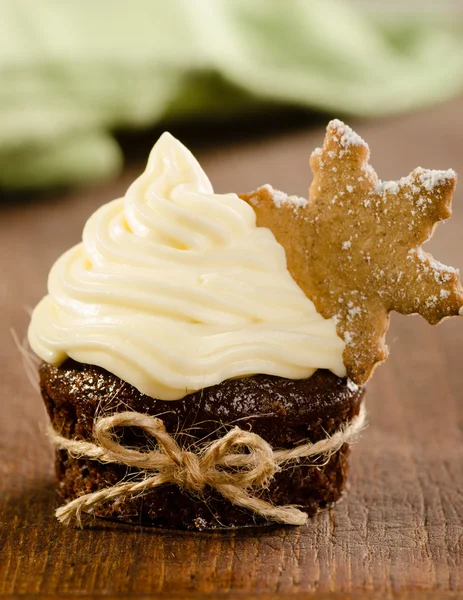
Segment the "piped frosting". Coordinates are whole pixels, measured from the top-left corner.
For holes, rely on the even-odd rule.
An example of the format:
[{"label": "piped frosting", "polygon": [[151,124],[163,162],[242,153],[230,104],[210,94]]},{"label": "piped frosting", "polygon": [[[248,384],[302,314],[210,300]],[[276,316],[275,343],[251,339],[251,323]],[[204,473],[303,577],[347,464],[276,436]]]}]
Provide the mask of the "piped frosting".
[{"label": "piped frosting", "polygon": [[209,180],[192,154],[170,134],[164,133],[154,147],[145,171],[129,188],[125,196],[103,206],[92,215],[84,228],[83,241],[60,257],[52,268],[48,279],[48,294],[34,309],[28,335],[32,349],[46,362],[59,366],[68,358],[103,367],[149,396],[165,400],[180,399],[189,393],[231,378],[261,373],[296,379],[309,377],[318,368],[327,368],[339,376],[346,375],[342,357],[344,343],[337,334],[334,319],[323,319],[287,271],[285,252],[269,229],[257,226],[254,209],[235,194],[215,194]]}]

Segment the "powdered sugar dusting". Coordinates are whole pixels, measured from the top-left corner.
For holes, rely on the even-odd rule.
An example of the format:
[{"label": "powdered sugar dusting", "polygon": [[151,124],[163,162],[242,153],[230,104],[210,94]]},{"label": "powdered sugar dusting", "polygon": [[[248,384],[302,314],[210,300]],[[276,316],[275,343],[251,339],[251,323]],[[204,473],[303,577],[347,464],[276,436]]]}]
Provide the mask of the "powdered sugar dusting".
[{"label": "powdered sugar dusting", "polygon": [[433,269],[434,270],[440,273],[450,273],[456,275],[460,274],[459,273],[459,269],[457,269],[451,266],[445,265],[436,260],[431,257],[430,258],[430,263]]},{"label": "powdered sugar dusting", "polygon": [[[409,190],[412,194],[419,195],[420,189],[416,183],[420,184],[424,190],[430,192],[441,186],[445,185],[456,177],[456,173],[453,169],[445,170],[429,170],[419,167],[406,177],[402,177],[399,181],[386,181],[376,180],[374,187],[374,191],[381,194],[388,193],[397,194],[405,188],[409,188]],[[417,201],[418,206],[422,205],[427,201],[431,200],[421,197]]]},{"label": "powdered sugar dusting", "polygon": [[388,192],[394,194],[398,194],[400,187],[399,182],[395,181],[386,181],[376,180],[374,187],[374,191],[377,193],[384,193]]},{"label": "powdered sugar dusting", "polygon": [[344,331],[344,340],[346,344],[347,345],[348,345],[352,344],[353,338],[352,334],[348,331]]},{"label": "powdered sugar dusting", "polygon": [[353,392],[357,392],[359,390],[359,386],[353,382],[350,378],[347,378],[347,379],[346,383],[349,390]]},{"label": "powdered sugar dusting", "polygon": [[[441,263],[423,252],[421,248],[417,249],[410,249],[408,253],[407,259],[412,259],[415,254],[421,264],[422,273],[427,274],[431,273],[435,281],[438,285],[443,286],[459,275],[459,270]],[[433,296],[426,302],[426,306],[429,308],[436,304],[437,304],[437,297]],[[447,290],[443,289],[440,292],[440,298],[445,299],[449,297],[451,293]],[[422,279],[422,274],[417,274],[417,280]]]},{"label": "powdered sugar dusting", "polygon": [[295,208],[304,208],[308,205],[308,200],[294,195],[290,196],[279,190],[274,189],[270,184],[265,184],[263,187],[271,194],[274,204],[278,208],[285,204],[289,204]]},{"label": "powdered sugar dusting", "polygon": [[363,146],[368,148],[367,143],[355,132],[348,126],[338,119],[334,119],[328,124],[328,129],[335,129],[340,136],[340,144],[345,148],[352,146]]},{"label": "powdered sugar dusting", "polygon": [[427,170],[420,167],[415,170],[415,172],[418,176],[418,180],[423,186],[426,190],[431,191],[435,188],[446,184],[457,176],[453,169],[443,170]]}]

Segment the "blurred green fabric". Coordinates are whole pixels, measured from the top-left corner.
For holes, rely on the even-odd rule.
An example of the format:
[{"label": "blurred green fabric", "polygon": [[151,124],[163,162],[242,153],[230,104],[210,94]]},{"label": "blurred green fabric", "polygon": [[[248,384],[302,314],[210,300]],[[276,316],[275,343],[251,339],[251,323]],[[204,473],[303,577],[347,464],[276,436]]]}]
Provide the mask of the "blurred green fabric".
[{"label": "blurred green fabric", "polygon": [[123,128],[141,128],[174,118],[187,119],[199,114],[239,114],[261,102],[303,106],[343,115],[381,115],[408,110],[447,98],[463,88],[463,38],[460,31],[439,18],[373,19],[349,2],[338,0],[94,0],[0,0],[0,188],[23,188],[78,183],[108,177],[121,169],[122,154],[111,132]]}]

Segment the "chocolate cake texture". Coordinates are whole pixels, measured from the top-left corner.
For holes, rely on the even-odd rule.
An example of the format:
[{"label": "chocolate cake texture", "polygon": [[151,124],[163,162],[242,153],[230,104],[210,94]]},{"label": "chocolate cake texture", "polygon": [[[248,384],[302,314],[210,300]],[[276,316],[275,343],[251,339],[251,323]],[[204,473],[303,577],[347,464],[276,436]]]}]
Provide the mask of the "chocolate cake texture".
[{"label": "chocolate cake texture", "polygon": [[[164,421],[167,431],[175,436],[178,443],[185,448],[203,441],[211,441],[222,436],[235,424],[264,438],[274,449],[288,449],[307,441],[316,442],[335,432],[358,414],[364,391],[326,370],[318,370],[308,379],[292,380],[266,375],[257,375],[225,381],[174,401],[164,401],[148,397],[129,384],[101,368],[68,360],[60,368],[43,363],[39,370],[42,395],[54,429],[66,438],[92,441],[93,421],[97,417],[128,410],[160,417]],[[174,485],[167,485],[136,497],[125,497],[105,503],[96,509],[94,515],[136,524],[146,524],[175,529],[198,530],[264,525],[267,521],[247,510],[231,504],[212,489],[207,489],[202,496],[194,496]],[[296,504],[310,516],[335,502],[341,497],[347,478],[349,447],[345,444],[327,460],[318,464],[299,462],[277,473],[261,497],[277,505]],[[65,503],[79,496],[114,485],[123,478],[136,476],[137,469],[117,464],[103,464],[94,460],[71,457],[65,450],[57,450],[56,461],[60,500]],[[152,449],[154,443],[140,430],[124,428],[120,433],[123,445]]]}]

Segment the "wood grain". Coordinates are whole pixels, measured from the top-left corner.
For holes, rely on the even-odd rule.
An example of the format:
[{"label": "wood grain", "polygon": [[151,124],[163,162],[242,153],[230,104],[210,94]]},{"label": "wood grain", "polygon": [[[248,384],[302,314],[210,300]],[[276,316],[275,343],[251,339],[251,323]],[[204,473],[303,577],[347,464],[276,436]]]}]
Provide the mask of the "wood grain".
[{"label": "wood grain", "polygon": [[[46,416],[39,397],[27,379],[9,329],[25,336],[29,310],[45,291],[46,275],[55,257],[79,239],[85,218],[100,204],[121,194],[143,165],[135,160],[118,180],[106,185],[19,203],[3,203],[0,218],[2,251],[0,255],[1,293],[0,384],[2,408],[0,415],[0,595],[58,598],[66,597],[151,598],[304,598],[309,592],[320,598],[458,598],[463,590],[463,320],[450,320],[433,329],[417,317],[395,317],[389,336],[391,359],[376,372],[367,396],[371,424],[351,454],[350,492],[335,508],[317,516],[305,527],[239,531],[233,533],[187,534],[114,526],[99,522],[84,531],[63,528],[54,518],[55,499],[52,450],[44,435]],[[463,106],[462,100],[418,114],[380,122],[354,124],[370,143],[373,164],[383,178],[401,177],[417,166],[463,170],[463,122],[459,119]],[[253,141],[200,150],[199,157],[218,191],[248,191],[267,181],[291,193],[305,194],[310,181],[307,160],[310,150],[323,139],[321,127],[268,139],[265,143]],[[440,228],[429,247],[438,259],[462,268],[463,187],[455,197],[453,220]]]}]

